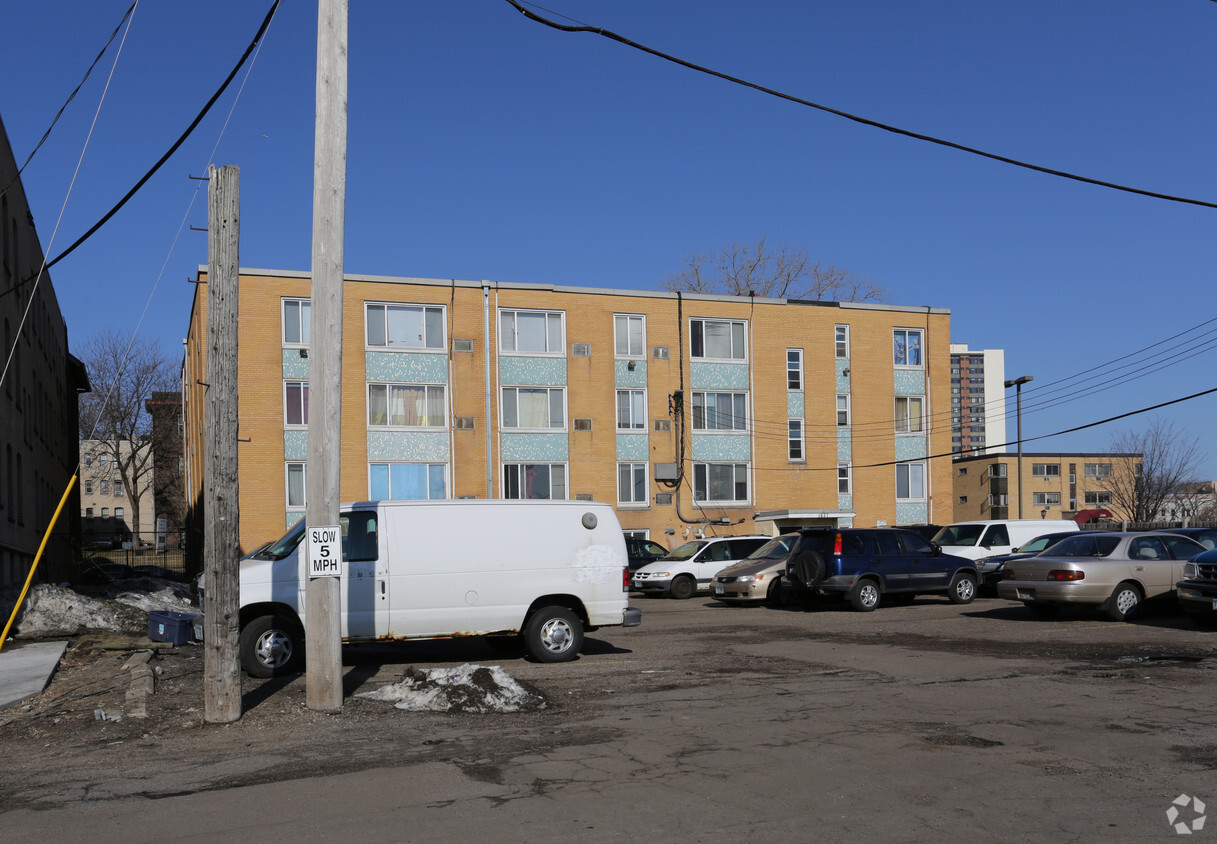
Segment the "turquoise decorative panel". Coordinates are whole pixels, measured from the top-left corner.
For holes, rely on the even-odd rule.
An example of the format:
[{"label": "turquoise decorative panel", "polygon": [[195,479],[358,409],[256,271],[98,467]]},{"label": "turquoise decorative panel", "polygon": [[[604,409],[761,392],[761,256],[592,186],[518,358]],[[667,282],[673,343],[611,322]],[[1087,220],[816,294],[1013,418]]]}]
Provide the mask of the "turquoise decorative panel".
[{"label": "turquoise decorative panel", "polygon": [[374,382],[427,383],[448,383],[448,360],[446,355],[398,352],[365,352],[366,380]]},{"label": "turquoise decorative panel", "polygon": [[927,457],[926,438],[922,435],[898,435],[895,439],[895,460],[906,460]]},{"label": "turquoise decorative panel", "polygon": [[846,494],[838,494],[838,510],[849,510],[853,508],[852,499],[852,495]]},{"label": "turquoise decorative panel", "polygon": [[[637,360],[627,361],[618,359],[615,363],[615,385],[619,388],[642,388],[647,386],[647,362],[643,360]],[[629,369],[629,364],[634,364],[634,371]]]},{"label": "turquoise decorative panel", "polygon": [[897,524],[916,524],[928,522],[928,502],[897,502],[896,511]]},{"label": "turquoise decorative panel", "polygon": [[692,438],[692,456],[695,461],[750,461],[750,437],[745,434],[726,434],[704,435],[694,434]]},{"label": "turquoise decorative panel", "polygon": [[836,384],[835,389],[837,393],[849,393],[851,389],[850,375],[844,371],[850,368],[849,360],[844,359],[839,359],[835,361],[835,374]]},{"label": "turquoise decorative panel", "polygon": [[565,358],[502,356],[499,362],[499,378],[502,386],[526,385],[531,386],[565,386],[567,382],[567,362]]},{"label": "turquoise decorative panel", "polygon": [[307,459],[307,452],[308,434],[307,430],[292,429],[284,431],[284,461],[302,461]]},{"label": "turquoise decorative panel", "polygon": [[617,434],[617,460],[626,461],[647,461],[649,457],[648,452],[648,434]]},{"label": "turquoise decorative panel", "polygon": [[800,419],[804,417],[805,395],[803,392],[788,392],[788,418],[795,419]]},{"label": "turquoise decorative panel", "polygon": [[690,368],[691,376],[690,381],[692,389],[714,389],[747,390],[749,386],[749,369],[747,364],[693,362]]},{"label": "turquoise decorative panel", "polygon": [[435,432],[397,431],[368,431],[367,438],[368,461],[375,461],[447,462],[449,458],[449,437],[446,431]]},{"label": "turquoise decorative panel", "polygon": [[305,511],[288,511],[286,514],[285,530],[289,529],[302,519],[305,518]]},{"label": "turquoise decorative panel", "polygon": [[925,375],[924,370],[916,370],[896,369],[894,373],[894,387],[896,395],[925,395]]},{"label": "turquoise decorative panel", "polygon": [[515,434],[503,433],[501,437],[500,447],[502,461],[567,461],[569,457],[569,436],[565,433],[523,433]]},{"label": "turquoise decorative panel", "polygon": [[309,376],[309,359],[300,357],[300,349],[282,349],[282,368],[284,380],[307,380]]},{"label": "turquoise decorative panel", "polygon": [[841,527],[854,527],[854,516],[842,516],[838,518],[838,525]]},{"label": "turquoise decorative panel", "polygon": [[851,460],[851,433],[849,428],[838,428],[837,435],[837,455],[838,461],[847,462]]}]

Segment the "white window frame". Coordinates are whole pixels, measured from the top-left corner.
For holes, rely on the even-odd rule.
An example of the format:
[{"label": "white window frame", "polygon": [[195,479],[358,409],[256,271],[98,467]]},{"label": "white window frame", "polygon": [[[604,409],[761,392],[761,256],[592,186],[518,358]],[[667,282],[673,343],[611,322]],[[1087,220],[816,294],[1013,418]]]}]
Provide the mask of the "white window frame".
[{"label": "white window frame", "polygon": [[[925,359],[924,330],[915,328],[894,328],[893,333],[893,362],[895,367],[899,369],[923,369]],[[909,363],[909,338],[917,336],[917,362]],[[899,339],[903,335],[904,362],[898,360]]]},{"label": "white window frame", "polygon": [[[744,433],[749,430],[748,409],[748,391],[712,390],[693,391],[691,399],[692,417],[692,430],[702,433]],[[707,397],[711,395],[718,397],[731,396],[731,413],[725,417],[718,409],[721,399],[715,397],[714,426],[710,426],[710,416],[707,410]],[[742,401],[742,414],[736,414],[737,397]],[[724,419],[730,423],[730,427],[721,426]]]},{"label": "white window frame", "polygon": [[[292,511],[304,509],[306,505],[307,485],[307,463],[303,461],[288,461],[285,465],[285,494],[286,510]],[[299,488],[300,492],[299,504],[293,503],[292,492],[292,476],[297,469],[300,480]]]},{"label": "white window frame", "polygon": [[[304,398],[309,392],[309,380],[285,380],[283,390],[283,419],[284,427],[290,429],[302,429],[307,428],[308,424],[307,412],[308,400]],[[299,423],[289,422],[289,391],[292,386],[300,387],[301,406],[300,411],[303,422]]]},{"label": "white window frame", "polygon": [[[499,347],[501,353],[511,355],[519,355],[553,357],[565,357],[565,311],[513,308],[500,308],[498,312]],[[519,345],[518,318],[520,314],[535,315],[543,315],[545,319],[545,349],[540,351],[534,350],[520,350]],[[507,319],[510,319],[510,331],[507,330]],[[553,334],[556,326],[557,336]]]},{"label": "white window frame", "polygon": [[[617,502],[619,507],[645,507],[649,505],[649,479],[648,464],[644,462],[617,462]],[[631,497],[623,497],[622,493],[626,489],[623,485],[623,472],[628,472],[628,490]],[[634,497],[640,478],[642,487],[642,494],[641,498]]]},{"label": "white window frame", "polygon": [[1112,473],[1112,463],[1084,463],[1084,478],[1101,479],[1110,477]]},{"label": "white window frame", "polygon": [[[1110,491],[1098,490],[1084,491],[1084,503],[1088,506],[1099,507],[1110,506],[1112,499],[1112,494]],[[1104,497],[1107,500],[1099,500]]]},{"label": "white window frame", "polygon": [[805,428],[803,419],[788,419],[788,434],[787,438],[788,452],[788,461],[796,463],[806,463]]},{"label": "white window frame", "polygon": [[1059,478],[1061,474],[1059,463],[1032,463],[1032,476],[1040,478]]},{"label": "white window frame", "polygon": [[[1055,506],[1059,507],[1061,502],[1061,493],[1058,491],[1054,492],[1032,492],[1032,506],[1051,507]],[[1049,500],[1055,497],[1055,501]]]},{"label": "white window frame", "polygon": [[[365,416],[367,427],[371,429],[408,430],[426,430],[431,431],[446,428],[448,424],[447,389],[445,384],[382,382],[367,382],[365,392],[366,409]],[[417,425],[395,425],[390,423],[393,389],[413,389],[422,388],[424,401],[429,405],[432,400],[432,391],[439,391],[440,395],[441,418],[433,424]],[[385,396],[385,423],[374,422],[372,416],[373,390],[383,389]]]},{"label": "white window frame", "polygon": [[[751,502],[751,465],[745,462],[702,461],[693,463],[693,500],[698,503],[726,506],[745,505]],[[742,478],[746,494],[744,498],[734,497],[730,499],[706,497],[710,490],[710,472],[712,468],[720,469],[729,466],[733,476],[731,480],[733,495]]]},{"label": "white window frame", "polygon": [[[311,337],[311,298],[285,297],[281,299],[280,315],[281,319],[281,335],[283,348],[308,348]],[[295,331],[301,339],[294,341],[288,341],[288,327],[290,322],[295,322]],[[288,303],[297,305],[294,321],[288,319]],[[307,310],[308,320],[304,320],[303,315]]]},{"label": "white window frame", "polygon": [[[704,318],[690,318],[690,360],[744,362],[748,361],[748,325],[747,320]],[[729,331],[731,350],[727,357],[706,355],[705,328],[710,324],[730,326]],[[695,345],[700,342],[702,355],[695,354]],[[741,329],[737,337],[737,328]]]},{"label": "white window frame", "polygon": [[852,464],[846,463],[837,463],[837,472],[838,494],[843,495],[852,495]]},{"label": "white window frame", "polygon": [[[647,428],[647,400],[646,391],[642,389],[617,389],[616,394],[616,427],[619,432],[644,432]],[[623,399],[626,405],[623,408]],[[623,415],[625,420],[623,425]]]},{"label": "white window frame", "polygon": [[[644,359],[646,355],[646,320],[645,315],[637,314],[619,314],[614,314],[614,341],[615,357],[619,359]],[[639,326],[638,345],[636,351],[631,342],[630,326],[635,323]],[[624,330],[625,349],[622,348],[623,326]]]},{"label": "white window frame", "polygon": [[[370,499],[377,500],[373,487],[373,466],[386,466],[387,482],[389,496],[379,500],[445,500],[451,497],[449,490],[449,475],[447,463],[436,461],[395,461],[377,460],[368,462],[368,494]],[[426,498],[418,499],[407,499],[393,496],[392,481],[392,467],[401,465],[425,467],[428,494]],[[430,496],[431,484],[433,480],[433,473],[439,473],[443,483],[443,494],[439,498]]]},{"label": "white window frame", "polygon": [[850,356],[850,329],[849,325],[837,324],[834,329],[834,344],[835,358],[839,360],[848,360]]},{"label": "white window frame", "polygon": [[[501,490],[503,499],[509,499],[508,480],[507,475],[510,469],[516,475],[515,484],[520,491],[524,489],[524,479],[518,476],[529,466],[547,466],[550,471],[551,478],[550,482],[551,494],[547,499],[528,499],[522,496],[511,496],[509,500],[567,500],[569,496],[569,465],[564,462],[532,461],[510,461],[502,464],[502,473],[500,477],[503,485]],[[552,495],[553,487],[553,475],[556,470],[560,470],[563,484],[562,497],[557,499]]]},{"label": "white window frame", "polygon": [[805,386],[804,371],[804,349],[789,347],[786,351],[787,391],[799,392],[803,391]]},{"label": "white window frame", "polygon": [[650,529],[623,529],[623,536],[628,539],[634,538],[632,539],[650,540]]},{"label": "white window frame", "polygon": [[836,394],[836,423],[837,427],[850,427],[852,422],[852,404],[850,394]]},{"label": "white window frame", "polygon": [[[925,434],[925,399],[921,396],[896,396],[895,401],[895,433],[900,434]],[[913,405],[916,404],[917,412],[913,413]]]},{"label": "white window frame", "polygon": [[[899,463],[895,466],[895,488],[897,501],[926,501],[926,466],[925,462],[913,461],[915,462]],[[900,495],[901,479],[902,474],[907,488],[907,495]]]},{"label": "white window frame", "polygon": [[114,518],[119,519],[125,520],[125,507],[114,507]]},{"label": "white window frame", "polygon": [[[500,426],[502,430],[519,431],[533,431],[552,432],[566,430],[567,411],[566,406],[566,391],[565,387],[529,386],[501,387],[500,398]],[[519,425],[519,407],[518,398],[520,390],[533,391],[545,391],[547,395],[547,406],[549,413],[549,424],[545,427],[523,427]],[[556,426],[553,415],[555,408],[553,396],[555,392],[560,393],[561,418]],[[516,424],[508,425],[508,407],[514,408]]]},{"label": "white window frame", "polygon": [[[416,353],[447,353],[447,327],[445,306],[432,304],[373,301],[364,301],[365,325],[365,348],[370,351],[400,351]],[[417,311],[422,320],[423,332],[421,344],[408,343],[404,338],[392,339],[389,333],[391,311]],[[372,309],[379,309],[378,319],[380,323],[379,329],[384,339],[384,343],[373,343],[371,337]],[[439,331],[439,338],[429,337],[428,326],[428,311],[438,313]]]}]

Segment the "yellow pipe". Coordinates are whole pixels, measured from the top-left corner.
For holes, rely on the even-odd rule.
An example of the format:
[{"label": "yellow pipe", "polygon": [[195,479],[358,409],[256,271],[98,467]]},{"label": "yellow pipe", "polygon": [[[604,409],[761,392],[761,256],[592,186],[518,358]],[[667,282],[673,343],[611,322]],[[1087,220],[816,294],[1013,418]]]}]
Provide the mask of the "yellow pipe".
[{"label": "yellow pipe", "polygon": [[0,649],[2,649],[11,627],[24,601],[41,558],[47,544],[52,531],[73,487],[78,479],[75,473],[70,479],[68,484],[47,528],[25,582],[24,586],[0,637]]}]

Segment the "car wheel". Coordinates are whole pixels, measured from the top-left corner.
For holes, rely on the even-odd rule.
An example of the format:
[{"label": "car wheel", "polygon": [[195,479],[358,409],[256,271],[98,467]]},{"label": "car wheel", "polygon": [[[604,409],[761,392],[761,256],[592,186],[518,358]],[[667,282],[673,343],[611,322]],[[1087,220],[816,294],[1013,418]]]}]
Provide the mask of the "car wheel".
[{"label": "car wheel", "polygon": [[672,582],[670,589],[671,597],[678,599],[687,599],[692,597],[696,591],[696,583],[693,578],[686,575],[682,575],[675,578]]},{"label": "car wheel", "polygon": [[1121,583],[1116,588],[1109,599],[1105,608],[1106,615],[1113,621],[1127,621],[1136,611],[1142,600],[1141,590],[1133,583]]},{"label": "car wheel", "polygon": [[549,606],[536,611],[526,624],[524,637],[526,650],[531,657],[540,662],[551,663],[573,660],[581,648],[583,640],[583,626],[577,615],[567,607]]},{"label": "car wheel", "polygon": [[865,612],[873,611],[879,604],[881,594],[879,584],[871,579],[865,579],[855,582],[849,593],[849,600],[854,609]]},{"label": "car wheel", "polygon": [[783,607],[789,602],[783,593],[781,577],[774,579],[768,588],[766,594],[766,604],[771,607]]},{"label": "car wheel", "polygon": [[1047,620],[1056,618],[1060,610],[1060,606],[1052,604],[1047,604],[1032,602],[1025,602],[1025,605],[1037,619]]},{"label": "car wheel", "polygon": [[241,665],[251,677],[260,678],[280,677],[298,673],[303,662],[304,652],[303,632],[294,620],[278,615],[265,615],[253,619],[241,630],[239,638],[239,656]]},{"label": "car wheel", "polygon": [[971,574],[959,573],[953,579],[948,591],[948,596],[951,602],[957,604],[968,604],[976,597],[976,580]]}]

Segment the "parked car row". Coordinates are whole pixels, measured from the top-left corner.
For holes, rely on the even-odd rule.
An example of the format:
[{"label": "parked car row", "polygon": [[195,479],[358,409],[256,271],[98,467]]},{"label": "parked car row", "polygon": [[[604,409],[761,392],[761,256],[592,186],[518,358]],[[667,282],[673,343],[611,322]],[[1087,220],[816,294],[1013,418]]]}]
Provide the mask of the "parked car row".
[{"label": "parked car row", "polygon": [[706,588],[719,601],[728,604],[764,602],[775,605],[824,596],[845,597],[856,610],[871,611],[885,601],[905,603],[919,594],[945,594],[953,603],[968,604],[981,589],[1002,598],[1023,603],[1037,618],[1053,618],[1066,606],[1095,607],[1114,620],[1128,620],[1145,601],[1176,601],[1202,627],[1217,627],[1217,528],[1188,528],[1142,532],[1080,532],[1075,523],[1038,520],[993,520],[947,525],[928,541],[923,529],[812,527],[770,538],[755,536],[709,538],[688,542],[662,557],[631,570],[630,588],[649,596],[688,598]]}]

